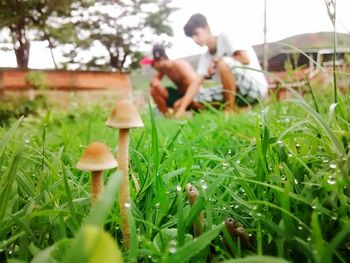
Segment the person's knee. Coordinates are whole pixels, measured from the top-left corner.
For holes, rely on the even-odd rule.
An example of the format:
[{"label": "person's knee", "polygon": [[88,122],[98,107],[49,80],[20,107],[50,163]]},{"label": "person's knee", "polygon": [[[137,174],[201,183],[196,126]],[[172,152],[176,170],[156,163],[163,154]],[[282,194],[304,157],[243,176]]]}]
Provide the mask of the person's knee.
[{"label": "person's knee", "polygon": [[217,68],[220,74],[227,74],[229,73],[234,74],[234,73],[230,68],[226,61],[224,59],[220,59],[217,64]]}]

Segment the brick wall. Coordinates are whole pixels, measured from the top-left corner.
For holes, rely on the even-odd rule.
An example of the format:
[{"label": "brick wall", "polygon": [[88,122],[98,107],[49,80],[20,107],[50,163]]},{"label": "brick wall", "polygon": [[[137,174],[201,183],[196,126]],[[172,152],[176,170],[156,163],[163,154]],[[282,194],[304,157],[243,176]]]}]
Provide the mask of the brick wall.
[{"label": "brick wall", "polygon": [[[49,89],[72,90],[79,91],[77,90],[102,89],[116,89],[127,93],[131,92],[131,82],[128,74],[111,72],[89,71],[77,71],[55,70],[40,70],[39,72],[44,73],[45,78],[45,83]],[[26,76],[29,70],[13,69],[0,69],[0,90],[24,90],[33,88],[26,80]]]}]

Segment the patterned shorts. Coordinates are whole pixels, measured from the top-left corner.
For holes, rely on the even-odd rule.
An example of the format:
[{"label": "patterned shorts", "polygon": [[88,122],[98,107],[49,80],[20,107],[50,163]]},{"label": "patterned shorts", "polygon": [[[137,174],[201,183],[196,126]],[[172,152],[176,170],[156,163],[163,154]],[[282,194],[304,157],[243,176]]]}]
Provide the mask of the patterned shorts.
[{"label": "patterned shorts", "polygon": [[[263,90],[262,84],[257,81],[250,75],[249,70],[242,68],[242,64],[230,57],[223,57],[224,61],[231,70],[235,76],[237,85],[236,104],[241,105],[253,104],[257,103],[262,94],[261,94],[260,90]],[[197,94],[194,99],[194,101],[199,102],[204,102],[208,103],[215,102],[223,102],[224,98],[223,94],[224,90],[222,86],[213,86],[215,87],[202,88]]]}]

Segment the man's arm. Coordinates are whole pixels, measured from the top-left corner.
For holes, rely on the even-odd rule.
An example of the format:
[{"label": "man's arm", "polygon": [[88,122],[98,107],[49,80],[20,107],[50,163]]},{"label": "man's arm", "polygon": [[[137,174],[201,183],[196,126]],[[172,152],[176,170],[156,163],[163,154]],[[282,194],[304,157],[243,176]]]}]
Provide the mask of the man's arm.
[{"label": "man's arm", "polygon": [[193,99],[196,95],[199,90],[202,83],[204,79],[204,76],[200,75],[196,75],[195,79],[193,81],[188,88],[183,98],[182,99],[181,104],[179,107],[178,111],[176,112],[176,116],[177,118],[182,116],[185,112],[187,108],[191,103]]},{"label": "man's arm", "polygon": [[150,83],[151,87],[160,85],[160,81],[161,81],[164,75],[163,73],[157,72],[155,76],[153,78]]},{"label": "man's arm", "polygon": [[233,56],[234,59],[238,61],[244,65],[246,65],[250,64],[249,55],[248,57],[248,52],[244,50],[239,50],[235,52],[234,52],[232,56]]}]

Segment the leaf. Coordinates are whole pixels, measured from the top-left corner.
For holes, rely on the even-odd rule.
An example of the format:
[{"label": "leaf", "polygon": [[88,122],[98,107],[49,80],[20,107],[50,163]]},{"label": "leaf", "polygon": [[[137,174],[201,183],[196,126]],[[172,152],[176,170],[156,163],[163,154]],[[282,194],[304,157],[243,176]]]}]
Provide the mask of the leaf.
[{"label": "leaf", "polygon": [[1,156],[3,151],[7,144],[10,140],[10,139],[13,135],[23,120],[24,116],[21,116],[12,126],[9,130],[4,136],[1,141],[0,146],[0,156]]},{"label": "leaf", "polygon": [[215,228],[211,230],[206,232],[199,237],[195,239],[191,242],[187,243],[182,247],[178,249],[176,253],[172,255],[168,258],[168,262],[181,262],[185,259],[189,259],[201,251],[207,246],[209,245],[212,240],[218,236],[222,228],[223,228],[224,224],[220,224]]},{"label": "leaf", "polygon": [[268,256],[247,256],[249,257],[239,259],[235,259],[224,261],[222,262],[225,263],[286,263],[290,262],[285,260],[285,259]]}]

